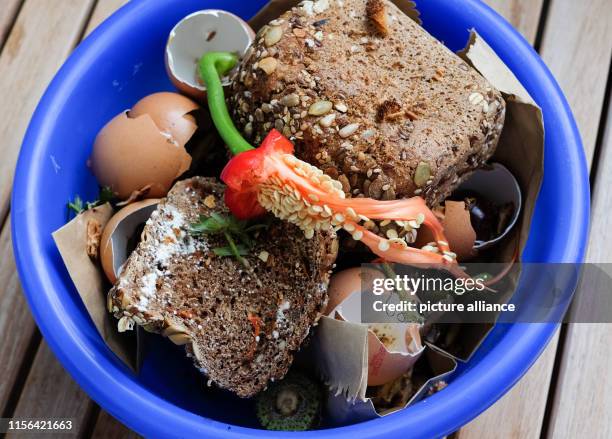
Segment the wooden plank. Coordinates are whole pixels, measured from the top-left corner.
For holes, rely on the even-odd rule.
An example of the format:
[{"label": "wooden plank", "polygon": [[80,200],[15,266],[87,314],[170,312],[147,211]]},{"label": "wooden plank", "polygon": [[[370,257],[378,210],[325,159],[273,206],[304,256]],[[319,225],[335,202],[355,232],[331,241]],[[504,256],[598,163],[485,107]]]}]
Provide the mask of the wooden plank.
[{"label": "wooden plank", "polygon": [[[612,333],[610,324],[591,323],[570,324],[567,331],[564,349],[565,354],[560,363],[556,392],[553,400],[548,433],[549,438],[570,438],[575,437],[608,438],[612,437],[612,423],[609,418],[612,411],[612,376],[608,373],[612,351]],[[612,144],[612,113],[609,109],[592,200],[591,238],[586,262],[599,263],[610,263],[612,259],[612,250],[605,240],[612,226],[612,217],[609,213],[612,208]]]},{"label": "wooden plank", "polygon": [[[88,433],[87,429],[92,425],[93,416],[97,416],[95,405],[64,370],[55,358],[46,344],[42,343],[38,349],[32,368],[23,387],[13,417],[25,416],[30,417],[42,416],[47,417],[69,417],[75,419],[75,433],[81,434]],[[82,21],[79,25],[72,16],[73,27],[65,26],[65,32],[61,36],[64,40],[64,44],[55,43],[55,52],[62,51],[61,61],[68,53],[75,43],[85,25],[84,21],[88,16],[88,9],[82,7],[76,8],[77,4],[73,1],[71,5],[62,4],[62,13],[68,13],[65,8],[72,8],[74,13],[78,9]],[[109,0],[99,0],[91,16],[90,24],[86,29],[92,29],[125,1]],[[28,320],[32,321],[26,306],[22,306],[18,309],[26,316],[18,320],[18,324],[23,326]],[[120,428],[108,422],[99,427],[100,431],[121,432]],[[8,278],[9,274],[15,276],[13,265],[5,270],[0,270],[0,280]],[[0,255],[9,254],[11,258],[5,259],[12,262],[12,252],[7,244],[0,246]],[[15,365],[10,365],[10,371],[15,374],[20,368]],[[23,353],[15,352],[15,361],[24,357]],[[24,51],[16,55],[24,58],[28,56]],[[54,71],[45,66],[50,76]],[[29,12],[24,5],[23,14]],[[79,1],[81,6],[88,2]],[[6,380],[12,383],[14,379]],[[0,365],[1,372],[4,365]],[[0,358],[6,358],[3,354]],[[6,227],[8,231],[8,220]]]},{"label": "wooden plank", "polygon": [[127,3],[128,0],[99,0],[96,6],[90,19],[86,30],[84,35],[87,35],[103,22],[107,18],[114,12],[122,6]]},{"label": "wooden plank", "polygon": [[105,411],[103,409],[100,413],[92,435],[92,439],[136,439],[141,437],[122,424]]},{"label": "wooden plank", "polygon": [[0,46],[1,48],[11,28],[14,21],[16,15],[23,0],[3,0],[2,5],[0,8]]},{"label": "wooden plank", "polygon": [[0,318],[0,334],[3,334],[0,346],[0,384],[0,413],[4,413],[10,400],[14,385],[22,371],[22,367],[28,372],[23,362],[32,339],[37,330],[24,298],[15,269],[15,265],[12,253],[10,237],[10,223],[7,221],[0,235],[0,274]]},{"label": "wooden plank", "polygon": [[526,40],[533,44],[537,33],[540,16],[542,9],[543,0],[485,0],[485,2],[494,9],[507,20],[524,36]]},{"label": "wooden plank", "polygon": [[587,159],[590,165],[593,156],[604,96],[612,49],[612,10],[609,0],[552,0],[541,47],[542,56],[564,91],[573,110],[582,135]]},{"label": "wooden plank", "polygon": [[0,56],[0,93],[3,103],[0,107],[0,150],[2,156],[0,163],[0,223],[7,214],[15,164],[22,139],[30,117],[44,90],[53,75],[76,43],[82,32],[86,19],[89,15],[94,0],[29,0],[24,4]]},{"label": "wooden plank", "polygon": [[[64,370],[47,345],[43,342],[34,360],[32,369],[27,379],[26,385],[13,415],[14,418],[69,418],[73,420],[73,429],[70,433],[80,436],[86,432],[88,427],[88,419],[92,410],[95,410],[95,405]],[[15,437],[11,434],[6,437]]]}]

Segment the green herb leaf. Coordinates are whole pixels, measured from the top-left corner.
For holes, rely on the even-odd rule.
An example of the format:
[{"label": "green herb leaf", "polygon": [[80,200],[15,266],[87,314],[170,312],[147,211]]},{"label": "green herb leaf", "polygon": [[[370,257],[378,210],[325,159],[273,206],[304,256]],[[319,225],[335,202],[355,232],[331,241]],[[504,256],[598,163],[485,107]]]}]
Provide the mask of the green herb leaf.
[{"label": "green herb leaf", "polygon": [[98,199],[93,201],[88,201],[84,202],[79,195],[75,195],[74,200],[70,201],[70,199],[67,204],[69,211],[73,211],[77,215],[85,211],[104,204],[108,202],[112,202],[115,198],[114,194],[110,187],[101,187],[99,193]]},{"label": "green herb leaf", "polygon": [[[226,247],[222,247],[214,248],[213,251],[215,255],[223,257],[231,256],[235,256],[235,255],[231,247],[227,246]],[[240,245],[237,245],[236,247],[240,256],[245,256],[249,254],[249,250],[244,246]]]},{"label": "green herb leaf", "polygon": [[100,204],[104,204],[108,202],[113,202],[115,199],[115,195],[111,188],[109,186],[105,186],[100,188],[99,197],[99,202]]},{"label": "green herb leaf", "polygon": [[233,256],[247,268],[249,263],[244,258],[255,245],[255,241],[251,235],[255,232],[268,226],[267,224],[251,224],[247,221],[239,220],[231,215],[223,215],[216,212],[212,212],[209,217],[200,216],[199,221],[190,225],[190,230],[193,235],[206,235],[223,234],[229,246],[212,249],[217,256]]},{"label": "green herb leaf", "polygon": [[85,210],[83,204],[83,202],[80,196],[76,195],[73,201],[69,201],[67,204],[69,210],[72,210],[75,214],[79,214]]}]

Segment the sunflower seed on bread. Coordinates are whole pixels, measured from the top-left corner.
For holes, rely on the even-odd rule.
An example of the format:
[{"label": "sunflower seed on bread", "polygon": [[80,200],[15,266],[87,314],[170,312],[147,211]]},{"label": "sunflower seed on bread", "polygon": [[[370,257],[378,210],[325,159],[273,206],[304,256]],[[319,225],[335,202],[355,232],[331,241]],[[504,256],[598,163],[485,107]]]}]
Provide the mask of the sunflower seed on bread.
[{"label": "sunflower seed on bread", "polygon": [[[275,31],[274,57],[278,65],[271,75],[263,75],[254,68],[264,48],[259,39],[243,61],[232,86],[230,101],[234,121],[253,142],[259,144],[271,128],[275,127],[295,143],[297,156],[342,182],[347,196],[363,196],[379,199],[402,198],[420,194],[432,206],[444,199],[475,169],[483,165],[495,151],[505,118],[505,103],[501,94],[475,70],[443,45],[388,0],[320,0],[313,2],[304,2],[281,15]],[[430,172],[425,181],[421,181],[423,174],[416,175],[417,168],[423,162]],[[308,110],[317,102],[330,102],[320,111]],[[253,113],[263,116],[253,120]]]}]

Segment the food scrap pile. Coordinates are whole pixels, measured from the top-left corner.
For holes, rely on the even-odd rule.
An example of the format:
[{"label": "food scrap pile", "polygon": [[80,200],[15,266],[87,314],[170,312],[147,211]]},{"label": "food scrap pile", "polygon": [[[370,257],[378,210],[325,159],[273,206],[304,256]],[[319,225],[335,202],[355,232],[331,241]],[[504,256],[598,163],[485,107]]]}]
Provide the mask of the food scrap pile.
[{"label": "food scrap pile", "polygon": [[[146,96],[108,122],[96,138],[88,165],[102,188],[100,200],[84,202],[76,195],[68,207],[81,218],[93,209],[112,208],[113,218],[92,228],[89,254],[111,285],[106,308],[118,319],[118,331],[125,332],[139,326],[181,345],[208,382],[246,398],[256,397],[256,415],[264,429],[303,430],[338,422],[338,413],[361,413],[374,418],[397,410],[445,386],[443,378],[453,371],[456,362],[433,345],[458,332],[420,316],[403,323],[362,324],[354,304],[377,282],[394,276],[393,263],[439,271],[453,278],[470,278],[460,264],[472,260],[488,261],[493,247],[506,239],[520,212],[520,190],[503,199],[482,195],[478,187],[463,188],[479,174],[489,187],[500,178],[519,187],[507,168],[490,162],[504,125],[505,103],[500,92],[463,60],[448,50],[388,0],[317,0],[291,3],[255,33],[245,21],[225,11],[202,10],[183,18],[170,33],[165,55],[167,71],[178,92],[163,91]],[[351,360],[332,341],[338,333],[366,360],[367,377],[341,376],[344,370],[326,370],[324,362],[337,356],[335,365]],[[300,358],[319,364],[306,368]]]}]

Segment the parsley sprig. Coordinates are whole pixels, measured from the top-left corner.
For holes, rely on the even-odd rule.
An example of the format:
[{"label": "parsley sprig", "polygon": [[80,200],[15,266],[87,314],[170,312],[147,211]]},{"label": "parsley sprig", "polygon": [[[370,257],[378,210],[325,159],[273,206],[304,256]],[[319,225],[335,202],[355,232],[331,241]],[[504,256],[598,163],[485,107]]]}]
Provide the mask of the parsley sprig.
[{"label": "parsley sprig", "polygon": [[101,187],[99,193],[98,199],[93,201],[83,201],[79,195],[75,195],[74,199],[68,201],[67,206],[69,210],[73,212],[77,215],[85,211],[90,209],[104,204],[108,202],[112,202],[114,200],[115,196],[113,192],[110,187]]},{"label": "parsley sprig", "polygon": [[250,222],[236,219],[233,215],[223,215],[212,211],[209,217],[204,216],[200,216],[199,222],[191,224],[190,230],[193,235],[213,235],[222,234],[227,242],[228,246],[214,248],[213,251],[216,255],[221,257],[230,256],[234,257],[242,264],[249,268],[248,261],[243,257],[249,254],[250,250],[255,246],[255,242],[252,236],[256,231],[267,228],[269,224],[251,224]]}]

